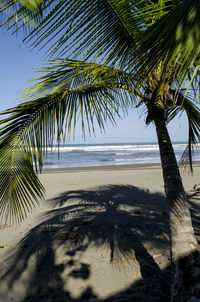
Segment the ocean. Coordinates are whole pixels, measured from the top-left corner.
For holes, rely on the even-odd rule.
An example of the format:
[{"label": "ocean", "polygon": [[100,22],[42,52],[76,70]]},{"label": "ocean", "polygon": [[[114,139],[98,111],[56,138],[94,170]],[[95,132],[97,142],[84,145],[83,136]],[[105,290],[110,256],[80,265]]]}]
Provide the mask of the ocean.
[{"label": "ocean", "polygon": [[[84,167],[101,166],[122,165],[141,164],[160,163],[159,151],[157,143],[114,143],[112,144],[70,144],[62,145],[59,150],[59,156],[56,148],[53,148],[53,152],[49,148],[47,158],[45,158],[44,163],[44,169],[56,169],[63,168]],[[186,146],[186,143],[175,142],[173,145],[178,162]],[[200,161],[200,154],[196,152],[195,157],[195,161]]]}]

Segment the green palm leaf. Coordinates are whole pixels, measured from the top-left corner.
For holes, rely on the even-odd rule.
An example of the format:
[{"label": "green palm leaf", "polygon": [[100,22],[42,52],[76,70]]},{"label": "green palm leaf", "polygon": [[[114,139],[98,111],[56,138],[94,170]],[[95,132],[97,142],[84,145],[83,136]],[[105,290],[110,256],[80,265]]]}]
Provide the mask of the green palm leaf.
[{"label": "green palm leaf", "polygon": [[73,58],[94,59],[104,61],[113,65],[118,63],[122,67],[126,68],[130,65],[134,57],[138,58],[136,50],[140,44],[141,33],[158,19],[167,13],[168,1],[159,0],[155,5],[151,1],[137,0],[96,0],[92,1],[88,0],[74,0],[70,1],[68,0],[35,2],[36,10],[27,10],[27,5],[23,6],[21,2],[9,1],[4,1],[5,5],[1,7],[3,12],[7,12],[7,6],[12,7],[11,11],[7,13],[9,17],[5,20],[4,25],[8,25],[11,28],[24,28],[26,35],[25,41],[29,43],[34,47],[45,48],[52,55],[55,53]]},{"label": "green palm leaf", "polygon": [[183,111],[186,113],[188,121],[188,141],[187,146],[182,156],[181,160],[182,164],[189,163],[192,172],[192,164],[193,160],[194,150],[199,148],[200,134],[200,111],[199,107],[196,106],[193,101],[194,99],[194,94],[193,96],[192,94],[190,99],[189,94],[186,98],[183,94],[179,93],[177,101],[175,107],[169,110],[168,115],[168,122],[170,122],[177,114],[181,114]]},{"label": "green palm leaf", "polygon": [[[83,61],[60,59],[55,60],[47,61],[48,65],[42,68],[35,69],[36,72],[44,74],[32,80],[34,81],[37,80],[39,82],[23,90],[21,99],[27,100],[31,95],[32,99],[36,91],[37,97],[39,93],[47,93],[47,90],[56,91],[65,87],[69,89],[76,88],[83,85],[98,84],[102,81],[106,87],[121,88],[128,91],[133,93],[132,98],[136,95],[142,98],[143,96],[141,89],[143,88],[138,81],[137,77],[130,74],[119,69],[104,65],[105,64],[90,63]],[[136,98],[133,99],[136,101]]]},{"label": "green palm leaf", "polygon": [[30,31],[31,30],[42,20],[43,14],[47,6],[48,0],[44,6],[44,2],[40,0],[24,0],[26,1],[18,0],[15,1],[11,0],[2,0],[0,3],[0,11],[2,22],[0,25],[8,24],[6,25],[10,28],[11,28],[15,27],[15,31],[22,27],[24,28],[26,32]]},{"label": "green palm leaf", "polygon": [[[27,101],[16,107],[5,111],[2,114],[10,115],[1,121],[0,138],[0,190],[1,194],[0,205],[0,215],[6,218],[11,217],[17,220],[22,220],[27,210],[31,209],[35,201],[42,197],[44,193],[44,189],[38,179],[36,173],[37,171],[42,169],[43,157],[48,147],[52,147],[55,140],[59,143],[64,134],[70,135],[72,130],[75,135],[75,128],[78,117],[80,117],[84,135],[87,127],[88,132],[94,131],[95,120],[101,129],[104,129],[104,125],[108,119],[115,124],[114,115],[119,115],[119,106],[126,108],[134,101],[129,97],[133,90],[119,82],[119,76],[116,70],[110,68],[113,74],[108,80],[106,74],[104,79],[100,80],[99,75],[92,78],[90,72],[86,71],[80,73],[80,69],[72,68],[69,63],[68,67],[63,68],[62,64],[58,62],[54,62],[53,67],[48,67],[44,69],[50,71],[43,76],[41,81],[26,90],[26,95]],[[119,95],[118,90],[122,88],[123,93]]]},{"label": "green palm leaf", "polygon": [[[141,65],[139,69],[143,70],[143,66],[148,66],[148,70],[145,71],[151,72],[161,61],[164,62],[163,72],[165,72],[167,66],[172,65],[176,72],[176,76],[179,76],[180,90],[190,72],[195,75],[198,69],[200,56],[200,46],[199,39],[200,25],[199,18],[200,2],[198,1],[189,0],[185,1],[171,1],[172,4],[169,9],[168,13],[161,18],[151,26],[142,34],[140,47],[143,54],[143,56],[138,64]],[[143,59],[143,64],[140,63]],[[195,70],[194,66],[197,67]]]},{"label": "green palm leaf", "polygon": [[[135,32],[137,26],[132,17],[131,10],[131,1],[109,1],[105,0],[85,1],[79,1],[75,0],[71,1],[59,0],[61,1],[45,1],[43,5],[39,6],[43,15],[43,19],[38,19],[37,14],[33,15],[26,8],[22,9],[21,4],[18,3],[19,9],[3,23],[13,27],[17,26],[29,31],[29,35],[25,38],[27,42],[32,41],[32,47],[38,46],[42,47],[49,45],[48,51],[52,54],[59,51],[62,55],[70,52],[75,58],[80,53],[85,53],[86,58],[97,56],[106,56],[110,61],[115,61],[123,55],[124,59],[135,42]],[[33,22],[35,25],[33,30],[29,27]],[[8,4],[15,7],[16,2],[10,3]],[[23,16],[27,16],[28,22]],[[16,13],[18,16],[17,20],[15,17]]]}]

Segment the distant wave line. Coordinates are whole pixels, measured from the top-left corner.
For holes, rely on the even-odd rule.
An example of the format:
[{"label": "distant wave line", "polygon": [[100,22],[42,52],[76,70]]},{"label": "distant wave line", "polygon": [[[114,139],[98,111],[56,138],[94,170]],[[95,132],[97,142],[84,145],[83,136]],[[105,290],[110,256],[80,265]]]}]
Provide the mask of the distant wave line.
[{"label": "distant wave line", "polygon": [[[112,145],[114,146],[104,146],[88,147],[90,146],[82,147],[84,146],[76,147],[71,147],[66,146],[62,147],[59,147],[59,152],[61,153],[66,152],[72,153],[91,152],[102,152],[125,151],[130,152],[145,151],[159,151],[158,145],[122,145],[118,146]],[[175,150],[180,151],[184,151],[186,144],[175,144],[174,147]],[[52,153],[52,149],[51,148],[47,148],[48,153]],[[58,148],[53,149],[53,152],[57,152],[58,150]]]}]

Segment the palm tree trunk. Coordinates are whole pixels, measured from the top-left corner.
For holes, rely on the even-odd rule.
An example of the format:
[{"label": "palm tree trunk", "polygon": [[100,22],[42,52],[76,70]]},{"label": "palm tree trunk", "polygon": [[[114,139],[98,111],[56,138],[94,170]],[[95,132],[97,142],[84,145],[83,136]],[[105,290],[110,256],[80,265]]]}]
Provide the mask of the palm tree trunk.
[{"label": "palm tree trunk", "polygon": [[196,266],[198,261],[194,263],[194,259],[200,258],[197,249],[197,242],[195,237],[190,214],[187,197],[183,186],[177,162],[165,122],[164,116],[154,118],[158,140],[164,181],[166,198],[169,214],[171,249],[171,255],[173,267],[173,281],[171,289],[171,301],[176,302],[200,301],[200,293],[197,282],[194,282],[200,274],[200,266]]}]

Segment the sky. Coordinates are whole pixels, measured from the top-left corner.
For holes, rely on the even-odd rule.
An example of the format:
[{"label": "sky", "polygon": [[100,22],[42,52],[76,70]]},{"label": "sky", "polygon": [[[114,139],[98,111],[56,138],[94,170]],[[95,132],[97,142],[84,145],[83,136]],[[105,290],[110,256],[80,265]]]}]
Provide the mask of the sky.
[{"label": "sky", "polygon": [[[11,32],[8,32],[1,28],[0,32],[0,110],[1,112],[6,109],[15,106],[19,103],[18,99],[20,90],[30,85],[31,84],[26,81],[34,77],[33,68],[42,66],[44,61],[48,59],[42,52],[32,51],[29,46],[22,44],[22,37],[11,35]],[[116,127],[109,123],[105,126],[105,132],[101,133],[97,126],[95,136],[86,134],[86,138],[84,141],[80,126],[77,127],[75,138],[70,140],[70,143],[82,144],[85,143],[91,144],[102,143],[121,143],[152,142],[156,142],[156,135],[154,125],[146,126],[145,123],[145,116],[135,110],[131,109],[128,114],[128,116],[122,119],[116,119],[117,125]],[[182,142],[187,141],[187,135],[188,131],[187,126],[187,121],[185,116],[181,116],[181,118],[177,118],[171,122],[168,128],[172,142]]]}]

